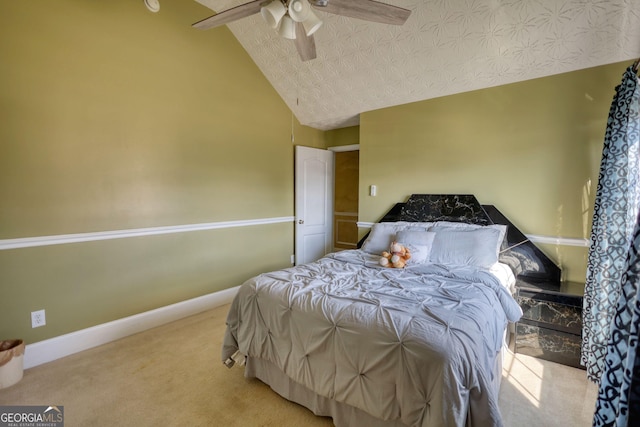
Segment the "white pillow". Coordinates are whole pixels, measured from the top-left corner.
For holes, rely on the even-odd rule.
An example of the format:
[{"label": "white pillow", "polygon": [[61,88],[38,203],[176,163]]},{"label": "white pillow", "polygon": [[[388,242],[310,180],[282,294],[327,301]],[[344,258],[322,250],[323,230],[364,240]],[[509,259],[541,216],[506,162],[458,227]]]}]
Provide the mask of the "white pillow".
[{"label": "white pillow", "polygon": [[366,252],[379,255],[384,251],[388,251],[391,243],[396,239],[396,233],[403,230],[407,229],[423,231],[427,231],[428,227],[432,226],[434,223],[406,222],[383,222],[373,224],[371,231],[364,243],[361,249]]},{"label": "white pillow", "polygon": [[483,225],[466,223],[464,222],[442,221],[438,221],[433,224],[433,227],[438,227],[436,228],[445,227],[473,229],[476,229],[484,227]]},{"label": "white pillow", "polygon": [[409,248],[411,255],[409,262],[409,264],[420,264],[428,262],[433,243],[436,233],[427,231],[419,231],[411,229],[407,229],[398,232],[396,235],[397,242],[402,244]]},{"label": "white pillow", "polygon": [[504,233],[499,229],[489,226],[485,226],[477,229],[436,228],[436,226],[431,229],[436,233],[429,259],[431,263],[460,265],[471,265],[486,268],[490,268],[498,261],[499,249]]},{"label": "white pillow", "polygon": [[498,238],[496,250],[499,256],[499,254],[502,248],[503,241],[507,231],[507,226],[501,224],[481,225],[456,222],[440,221],[435,223],[429,230],[435,232],[442,230],[470,231],[474,230],[485,229],[493,229],[497,230],[501,233]]}]

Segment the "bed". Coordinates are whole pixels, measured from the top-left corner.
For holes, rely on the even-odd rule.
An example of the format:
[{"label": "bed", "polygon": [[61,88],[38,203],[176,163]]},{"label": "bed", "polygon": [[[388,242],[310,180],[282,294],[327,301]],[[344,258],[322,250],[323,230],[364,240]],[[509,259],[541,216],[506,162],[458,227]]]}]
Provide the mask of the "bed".
[{"label": "bed", "polygon": [[[259,275],[245,282],[230,306],[221,359],[229,367],[238,362],[245,364],[245,376],[259,378],[279,394],[312,410],[315,414],[332,417],[335,426],[502,426],[498,401],[503,351],[508,323],[518,321],[523,312],[512,297],[515,278],[514,267],[500,260],[505,251],[507,226],[494,223],[474,197],[414,195],[403,206],[399,218],[392,213],[375,224],[360,248],[330,254],[315,262]],[[381,251],[387,248],[391,240],[403,240],[412,251],[412,258],[405,269],[382,268],[378,262]],[[452,199],[465,211],[462,215],[442,200]]]}]

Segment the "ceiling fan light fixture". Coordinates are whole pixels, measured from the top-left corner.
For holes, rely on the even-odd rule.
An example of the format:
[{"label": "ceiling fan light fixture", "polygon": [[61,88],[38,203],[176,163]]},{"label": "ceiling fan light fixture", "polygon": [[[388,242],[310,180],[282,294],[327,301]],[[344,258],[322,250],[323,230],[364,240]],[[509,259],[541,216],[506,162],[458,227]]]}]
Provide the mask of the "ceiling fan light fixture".
[{"label": "ceiling fan light fixture", "polygon": [[144,0],[144,3],[148,10],[155,13],[159,11],[160,9],[160,5],[158,0]]},{"label": "ceiling fan light fixture", "polygon": [[308,16],[311,11],[311,7],[307,0],[290,0],[288,7],[288,14],[294,21],[298,22],[302,22],[306,20]]},{"label": "ceiling fan light fixture", "polygon": [[287,39],[292,39],[290,40],[296,39],[295,21],[287,15],[285,15],[280,22],[280,25],[278,29],[279,34],[283,37]]},{"label": "ceiling fan light fixture", "polygon": [[273,28],[277,28],[285,14],[286,14],[287,10],[280,0],[275,0],[261,8],[261,14],[265,21]]},{"label": "ceiling fan light fixture", "polygon": [[314,12],[310,10],[306,20],[302,22],[304,28],[307,36],[311,36],[313,34],[321,27],[323,23]]}]

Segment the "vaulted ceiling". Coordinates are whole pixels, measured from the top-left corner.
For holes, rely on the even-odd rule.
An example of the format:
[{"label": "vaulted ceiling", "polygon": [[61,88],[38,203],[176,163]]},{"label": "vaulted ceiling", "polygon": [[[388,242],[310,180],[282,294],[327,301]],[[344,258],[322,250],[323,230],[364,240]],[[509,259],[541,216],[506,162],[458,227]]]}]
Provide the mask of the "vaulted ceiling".
[{"label": "vaulted ceiling", "polygon": [[[320,12],[316,12],[325,24],[314,34],[318,58],[305,62],[300,61],[293,41],[282,38],[257,14],[232,23],[228,27],[302,124],[324,130],[356,125],[362,112],[473,90],[501,85],[640,57],[640,0],[449,0],[414,1],[410,0],[380,0],[386,3],[412,10],[412,14],[403,26],[380,24]],[[249,0],[195,0],[216,12],[244,3]]]}]

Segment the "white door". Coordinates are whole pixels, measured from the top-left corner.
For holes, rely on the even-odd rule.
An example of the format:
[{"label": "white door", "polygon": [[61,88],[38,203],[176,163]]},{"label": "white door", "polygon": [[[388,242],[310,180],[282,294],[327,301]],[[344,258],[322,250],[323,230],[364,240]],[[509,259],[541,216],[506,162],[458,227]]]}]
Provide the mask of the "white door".
[{"label": "white door", "polygon": [[320,258],[332,250],[332,230],[334,155],[331,151],[299,146],[295,146],[295,211],[296,215],[295,236],[295,265],[311,262]]}]

